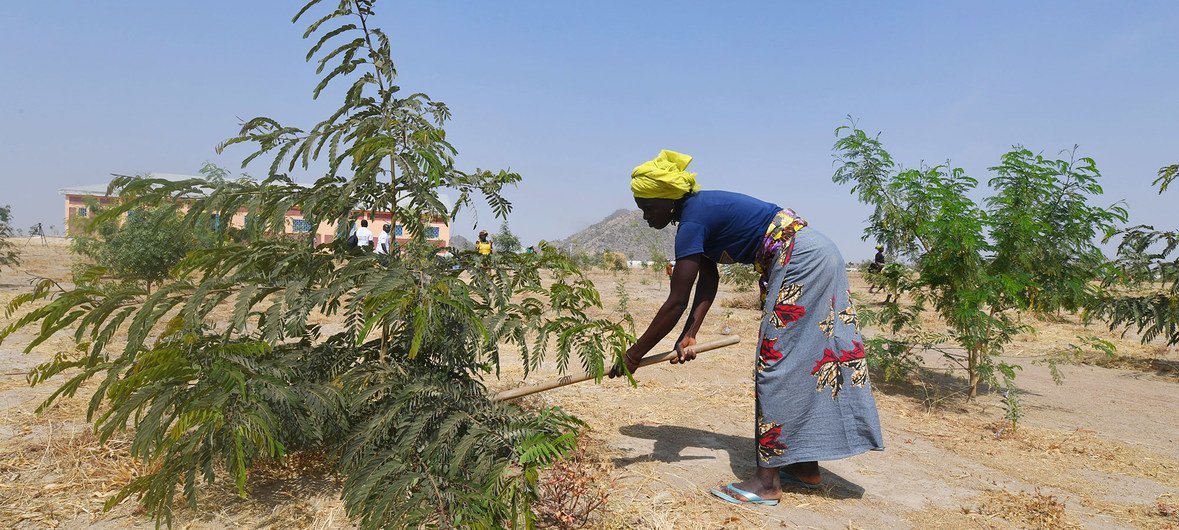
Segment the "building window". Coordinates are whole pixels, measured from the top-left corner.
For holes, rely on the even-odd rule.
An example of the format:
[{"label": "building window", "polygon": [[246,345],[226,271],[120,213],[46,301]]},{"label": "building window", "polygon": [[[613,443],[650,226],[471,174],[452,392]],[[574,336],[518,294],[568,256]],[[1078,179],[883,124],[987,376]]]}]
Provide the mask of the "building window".
[{"label": "building window", "polygon": [[440,228],[436,226],[430,226],[426,228],[426,237],[431,239],[435,239],[439,238],[440,234]]},{"label": "building window", "polygon": [[312,231],[312,226],[309,222],[304,219],[292,219],[293,232],[308,233]]},{"label": "building window", "polygon": [[77,216],[83,218],[87,217],[88,213],[88,209],[85,207],[81,207],[77,208]]},{"label": "building window", "polygon": [[395,225],[394,232],[395,236],[403,236],[404,230],[403,226],[398,224],[399,225]]}]

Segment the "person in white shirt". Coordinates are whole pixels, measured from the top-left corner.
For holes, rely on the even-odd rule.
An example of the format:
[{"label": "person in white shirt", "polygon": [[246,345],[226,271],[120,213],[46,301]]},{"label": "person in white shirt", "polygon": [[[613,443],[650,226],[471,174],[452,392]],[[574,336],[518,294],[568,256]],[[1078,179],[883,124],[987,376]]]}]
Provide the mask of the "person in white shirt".
[{"label": "person in white shirt", "polygon": [[373,234],[368,227],[368,220],[360,220],[360,226],[357,230],[356,234],[358,247],[365,249],[371,249],[373,245]]},{"label": "person in white shirt", "polygon": [[390,246],[391,224],[387,223],[383,227],[382,231],[378,236],[376,249],[376,253],[385,255],[389,254]]}]

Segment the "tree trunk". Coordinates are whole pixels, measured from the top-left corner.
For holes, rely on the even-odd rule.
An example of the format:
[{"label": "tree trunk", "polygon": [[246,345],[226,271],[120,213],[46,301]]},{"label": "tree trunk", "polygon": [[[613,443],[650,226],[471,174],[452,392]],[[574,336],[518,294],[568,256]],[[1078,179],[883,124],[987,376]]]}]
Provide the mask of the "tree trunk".
[{"label": "tree trunk", "polygon": [[380,348],[379,352],[380,360],[383,364],[387,361],[388,353],[388,327],[387,323],[382,323],[381,336]]},{"label": "tree trunk", "polygon": [[973,350],[968,350],[968,364],[967,368],[968,372],[969,384],[968,401],[975,399],[977,395],[979,381],[978,364],[980,352]]}]

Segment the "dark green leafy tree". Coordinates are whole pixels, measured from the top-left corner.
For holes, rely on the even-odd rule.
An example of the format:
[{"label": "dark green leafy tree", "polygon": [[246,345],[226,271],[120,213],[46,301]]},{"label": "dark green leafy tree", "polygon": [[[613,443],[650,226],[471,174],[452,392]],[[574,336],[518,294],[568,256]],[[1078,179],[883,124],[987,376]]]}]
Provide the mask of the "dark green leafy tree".
[{"label": "dark green leafy tree", "polygon": [[[215,235],[210,227],[194,227],[186,223],[176,207],[162,206],[142,207],[127,211],[124,219],[96,215],[102,210],[96,203],[89,208],[100,222],[89,224],[85,234],[75,237],[71,245],[72,250],[91,259],[94,263],[105,269],[105,275],[126,281],[143,282],[146,291],[150,292],[152,285],[164,282],[172,268],[191,250],[204,248],[215,243]],[[97,268],[87,272],[98,272]]]},{"label": "dark green leafy tree", "polygon": [[[968,397],[976,396],[980,382],[996,387],[1002,381],[1008,388],[1009,410],[1018,415],[1013,384],[1016,366],[994,360],[1017,333],[1027,329],[1018,319],[1021,312],[1039,315],[1081,308],[1093,296],[1092,285],[1106,261],[1094,241],[1112,231],[1115,223],[1127,219],[1122,206],[1098,207],[1089,203],[1102,194],[1096,162],[1086,158],[1050,159],[1018,147],[1003,155],[988,183],[992,193],[981,205],[970,197],[979,193],[978,182],[961,169],[943,165],[906,169],[897,165],[877,138],[851,126],[837,129],[836,155],[839,166],[832,180],[852,186],[851,192],[872,209],[864,235],[893,249],[913,267],[889,278],[899,296],[864,314],[900,336],[938,350],[965,369],[969,377]],[[917,315],[926,308],[934,310],[950,329],[946,334],[932,334],[920,329]],[[887,344],[893,353],[911,350],[895,341]],[[953,342],[961,349],[949,349],[939,344]]]},{"label": "dark green leafy tree", "polygon": [[[33,384],[63,379],[41,408],[80,391],[89,393],[88,416],[103,441],[124,429],[132,432],[131,452],[152,470],[124,487],[106,506],[134,495],[163,523],[170,523],[177,491],[195,506],[199,483],[229,478],[244,496],[252,467],[298,450],[327,451],[345,480],[342,495],[348,512],[361,527],[532,528],[539,470],[573,449],[581,422],[556,408],[533,410],[490,401],[484,380],[497,374],[505,344],[518,352],[527,373],[552,356],[562,371],[574,363],[600,375],[633,340],[620,321],[591,319],[586,311],[602,305],[598,291],[568,260],[549,248],[539,255],[493,254],[490,267],[473,252],[459,252],[449,263],[439,260],[423,229],[431,218],[449,219],[480,196],[503,219],[512,207],[500,190],[521,180],[515,172],[457,169],[442,124],[451,117],[448,107],[420,93],[404,93],[397,80],[388,37],[372,26],[372,1],[340,1],[308,26],[305,36],[315,40],[307,56],[323,77],[312,93],[318,97],[331,82],[346,82],[342,105],[330,117],[304,130],[263,116],[249,120],[225,145],[246,144],[254,149],[244,160],[270,160],[267,176],[260,181],[203,178],[181,181],[121,177],[112,184],[124,202],[97,215],[108,220],[146,205],[185,201],[189,226],[203,226],[245,210],[263,234],[282,233],[287,210],[298,207],[309,222],[347,226],[356,206],[393,212],[411,237],[400,254],[386,258],[348,250],[343,240],[317,245],[312,236],[260,237],[240,242],[226,237],[215,248],[187,254],[153,293],[135,284],[96,281],[66,288],[46,279],[8,305],[8,316],[23,312],[0,333],[0,342],[27,325],[38,329],[29,349],[57,334],[68,333],[79,343],[78,353],[63,352],[31,373]],[[304,170],[315,160],[325,160],[328,173],[310,185],[296,185],[286,172]],[[440,201],[442,188],[458,196],[452,205]],[[299,21],[320,3],[312,0],[294,18]],[[324,317],[338,319],[342,326],[320,326]]]},{"label": "dark green leafy tree", "polygon": [[496,252],[509,253],[519,253],[522,249],[522,245],[519,239],[510,229],[506,219],[501,224],[500,231],[491,237]]},{"label": "dark green leafy tree", "polygon": [[[1179,251],[1179,230],[1157,230],[1151,225],[1137,225],[1119,233],[1122,237],[1113,267],[1103,280],[1104,295],[1094,299],[1087,316],[1107,320],[1111,330],[1120,328],[1125,330],[1134,329],[1145,343],[1160,338],[1169,346],[1179,344]],[[1154,183],[1163,194],[1171,182],[1179,176],[1179,164],[1161,168]]]},{"label": "dark green leafy tree", "polygon": [[0,208],[0,268],[5,266],[12,267],[19,265],[19,254],[12,243],[9,239],[14,235],[14,231],[11,225],[11,210],[10,206],[4,206]]}]

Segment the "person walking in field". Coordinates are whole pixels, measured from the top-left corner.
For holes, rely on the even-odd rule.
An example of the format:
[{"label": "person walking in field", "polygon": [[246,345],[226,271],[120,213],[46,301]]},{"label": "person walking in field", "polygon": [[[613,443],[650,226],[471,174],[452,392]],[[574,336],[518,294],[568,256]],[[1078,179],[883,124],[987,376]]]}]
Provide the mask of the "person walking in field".
[{"label": "person walking in field", "polygon": [[[868,272],[871,274],[879,274],[883,269],[886,262],[883,245],[877,243],[876,248],[876,252],[873,263],[868,266]],[[869,287],[868,292],[873,293],[878,290],[882,290],[885,288],[879,284],[870,275],[869,280]]]},{"label": "person walking in field", "polygon": [[478,235],[478,238],[475,244],[476,251],[481,255],[488,256],[493,252],[493,244],[488,238],[488,232],[485,230],[481,230]]},{"label": "person walking in field", "polygon": [[[687,168],[692,157],[665,149],[654,159],[637,166],[631,174],[631,189],[648,225],[658,230],[678,222],[670,293],[643,334],[608,375],[614,378],[636,370],[642,358],[673,329],[686,309],[689,315],[674,348],[678,354],[670,363],[686,363],[696,358],[692,346],[716,294],[719,281],[718,264],[753,263],[760,276],[764,312],[756,348],[754,452],[758,470],[752,478],[711,489],[713,495],[729,503],[778,504],[783,484],[815,489],[822,481],[818,462],[844,458],[883,448],[882,434],[868,376],[865,353],[851,300],[843,258],[833,243],[791,210],[743,194],[711,190],[703,191]],[[688,304],[694,284],[696,298]]]}]

